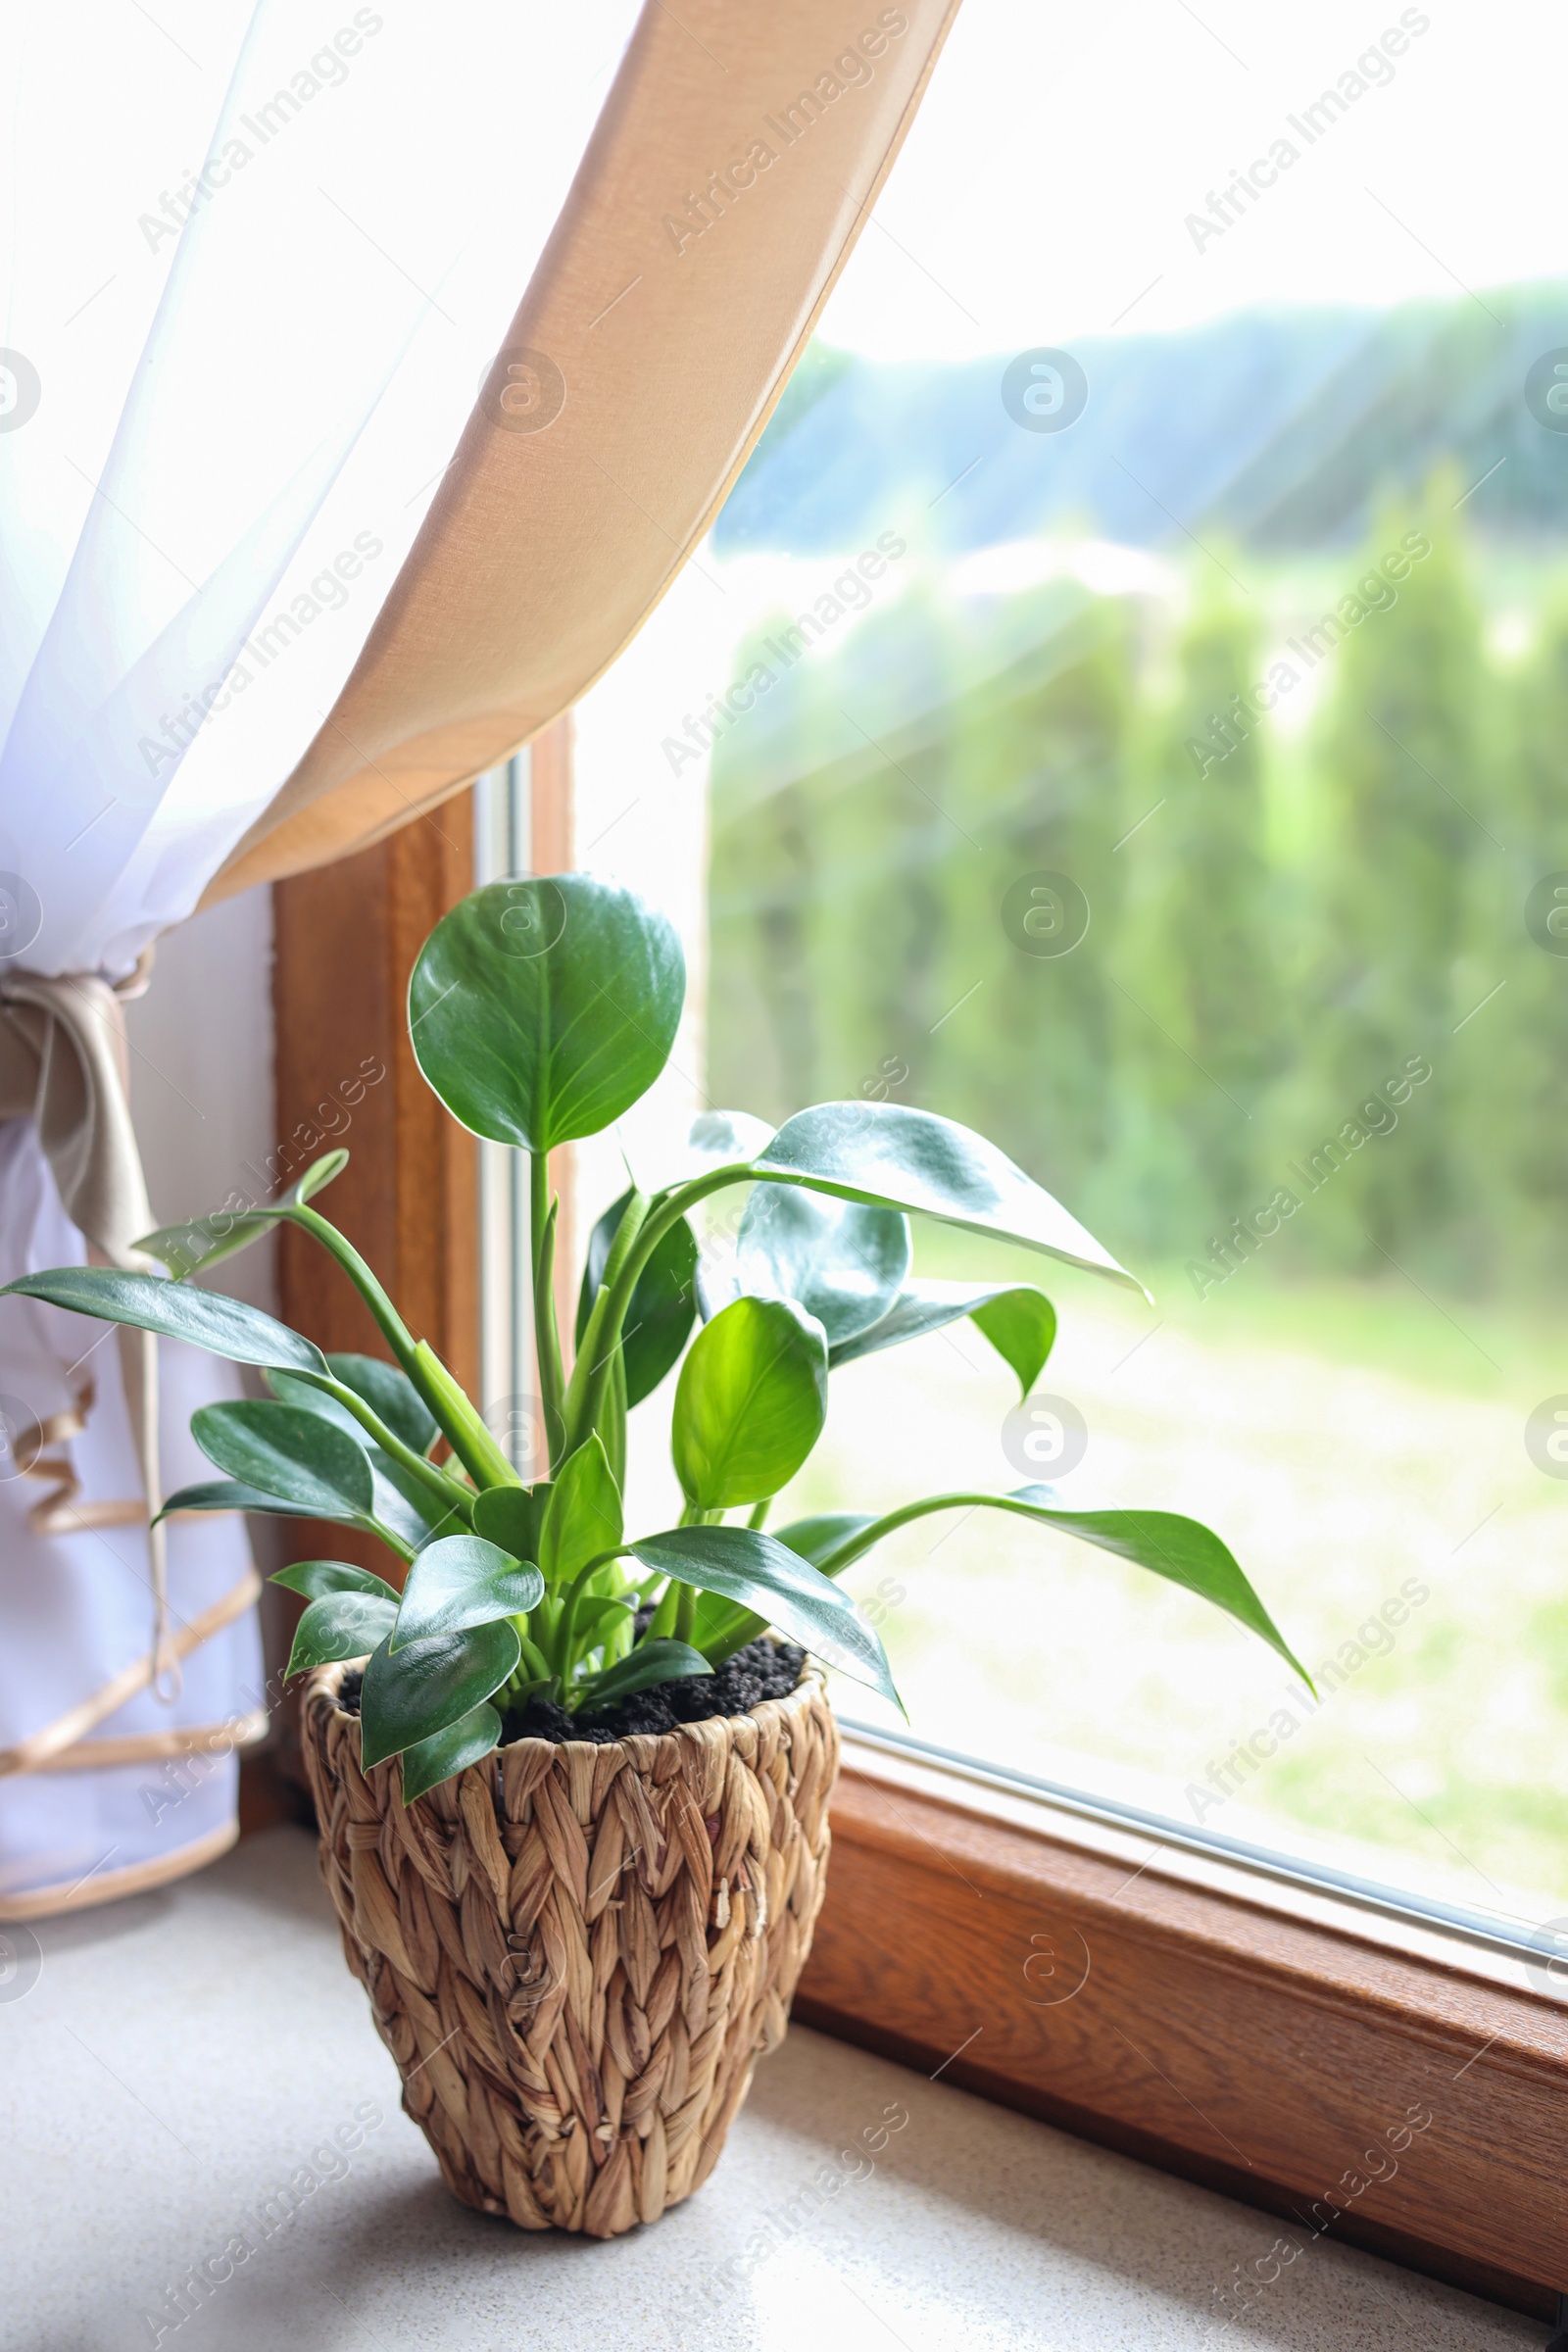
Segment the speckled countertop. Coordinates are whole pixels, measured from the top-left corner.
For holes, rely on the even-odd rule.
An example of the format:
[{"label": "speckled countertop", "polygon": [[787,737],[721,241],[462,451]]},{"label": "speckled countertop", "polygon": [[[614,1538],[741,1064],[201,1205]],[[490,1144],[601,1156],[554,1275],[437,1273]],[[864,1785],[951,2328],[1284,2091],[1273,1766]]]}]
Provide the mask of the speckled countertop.
[{"label": "speckled countertop", "polygon": [[[305,1833],[270,1831],[182,1887],[36,1930],[42,1962],[0,1983],[0,2343],[19,2352],[126,2352],[160,2342],[183,2352],[1184,2352],[1207,2343],[1275,2346],[1293,2352],[1471,2352],[1543,2345],[1546,2329],[1346,2249],[1323,2243],[1282,2273],[1236,2328],[1213,2325],[1214,2293],[1275,2240],[1268,2218],[799,2028],[766,2063],[710,2185],[654,2228],[610,2244],[517,2232],[451,2201],[421,2136],[398,2109],[396,2077],[344,1962]],[[220,2278],[180,2321],[180,2284],[202,2263]]]}]

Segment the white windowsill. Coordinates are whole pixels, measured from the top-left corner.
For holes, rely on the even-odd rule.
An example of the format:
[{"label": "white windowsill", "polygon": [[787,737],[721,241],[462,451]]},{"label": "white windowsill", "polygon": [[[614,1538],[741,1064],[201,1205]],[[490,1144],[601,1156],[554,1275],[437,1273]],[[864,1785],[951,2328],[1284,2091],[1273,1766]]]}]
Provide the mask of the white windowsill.
[{"label": "white windowsill", "polygon": [[[1208,2342],[1290,2346],[1290,2352],[1375,2352],[1405,2341],[1441,2352],[1542,2345],[1544,2328],[1347,2249],[1323,2243],[1284,2272],[1237,2328],[1212,2326],[1213,2296],[1278,2236],[1269,2218],[800,2028],[759,2071],[751,2101],[709,2186],[657,2226],[611,2244],[522,2233],[455,2204],[418,2131],[399,2111],[397,2077],[345,1964],[306,1834],[279,1829],[253,1839],[194,1881],[108,1910],[37,1926],[42,1971],[23,1999],[0,1996],[0,2208],[7,2220],[6,2337],[36,2352],[121,2352],[155,2341],[143,2316],[248,2224],[254,2251],[180,2328],[165,2306],[163,2346],[242,2352],[651,2352],[689,2345],[707,2352],[1187,2352]],[[258,2209],[369,2101],[384,2118],[350,2158],[315,2161],[321,2183],[269,2237]],[[846,2152],[901,2114],[908,2116],[858,2179]]]}]

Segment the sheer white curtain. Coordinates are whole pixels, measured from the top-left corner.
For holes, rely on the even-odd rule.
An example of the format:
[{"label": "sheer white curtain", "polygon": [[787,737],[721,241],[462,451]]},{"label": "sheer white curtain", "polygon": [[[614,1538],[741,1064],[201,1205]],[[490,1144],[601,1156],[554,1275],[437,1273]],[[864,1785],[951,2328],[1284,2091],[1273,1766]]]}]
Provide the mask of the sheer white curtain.
[{"label": "sheer white curtain", "polygon": [[[469,0],[445,7],[163,0],[155,13],[99,3],[82,10],[32,12],[8,34],[0,74],[12,166],[2,188],[9,292],[0,362],[0,971],[124,977],[159,931],[181,918],[321,725],[394,582],[565,193],[636,13],[632,0],[580,0],[571,12]],[[37,1534],[29,1519],[46,1486],[13,1453],[0,1480],[0,1749],[21,1741],[147,1652],[152,1621],[146,1529],[131,1522],[85,1526],[91,1508],[140,1492],[117,1346],[95,1327],[14,1298],[0,1303],[0,1416],[14,1441],[94,1392],[83,1434],[60,1442],[78,1485],[54,1515],[75,1532]],[[199,1766],[99,1766],[0,1777],[0,1915],[169,1873],[220,1843],[232,1820],[234,1762],[223,1753]],[[105,1739],[243,1718],[265,1703],[254,1624],[245,1616],[190,1654],[173,1703],[145,1690],[95,1728]],[[0,1278],[83,1256],[28,1120],[0,1126]],[[173,1625],[190,1625],[245,1574],[238,1524],[208,1520],[171,1528],[168,1568]],[[220,1367],[162,1348],[165,1487],[198,1474],[185,1423],[193,1403],[226,1391]]]}]

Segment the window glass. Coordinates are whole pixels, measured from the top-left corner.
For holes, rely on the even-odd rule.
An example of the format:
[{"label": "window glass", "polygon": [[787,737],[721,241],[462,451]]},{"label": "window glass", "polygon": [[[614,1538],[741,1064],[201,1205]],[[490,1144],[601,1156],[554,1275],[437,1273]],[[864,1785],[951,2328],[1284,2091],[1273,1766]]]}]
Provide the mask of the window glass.
[{"label": "window glass", "polygon": [[710,795],[706,1094],[775,1117],[829,1097],[940,1109],[994,1136],[1151,1285],[1157,1303],[934,1228],[917,1237],[922,1271],[1043,1279],[1062,1330],[1030,1408],[969,1322],[836,1374],[828,1435],[778,1515],[1053,1478],[1071,1501],[1187,1511],[1222,1533],[1317,1679],[1315,1702],[1259,1642],[1148,1573],[991,1513],[956,1514],[913,1527],[854,1570],[921,1737],[1535,1925],[1568,1909],[1568,1592],[1561,1564],[1568,1414],[1563,1310],[1568,1018],[1568,314],[1552,199],[1563,23],[1540,9],[1049,8],[967,0],[928,102],[807,356],[705,550],[699,691],[649,704],[647,766],[675,804]]}]

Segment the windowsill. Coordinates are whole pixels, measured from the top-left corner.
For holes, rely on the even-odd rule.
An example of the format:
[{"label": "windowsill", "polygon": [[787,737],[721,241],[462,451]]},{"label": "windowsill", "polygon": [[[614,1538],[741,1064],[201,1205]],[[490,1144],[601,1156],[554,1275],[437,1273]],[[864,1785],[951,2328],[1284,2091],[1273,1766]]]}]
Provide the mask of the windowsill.
[{"label": "windowsill", "polygon": [[[280,1827],[252,1838],[208,1873],[160,1894],[38,1929],[43,1972],[26,1997],[0,2008],[9,2093],[4,2194],[13,2248],[7,2307],[26,2342],[104,2352],[155,2338],[141,2317],[232,2235],[367,2101],[383,2111],[342,2179],[327,2178],[212,2296],[212,2306],[161,2341],[265,2352],[290,2342],[353,2351],[526,2342],[570,2352],[636,2343],[764,2348],[854,2343],[869,2352],[996,2352],[1018,2344],[1089,2352],[1123,2343],[1175,2352],[1212,2340],[1215,2294],[1269,2249],[1277,2230],[1258,2212],[800,2027],[766,2063],[710,2185],[657,2226],[612,2245],[519,2233],[452,2201],[421,2136],[398,2109],[396,2074],[346,1967],[306,1834]],[[1243,2331],[1327,2352],[1409,2339],[1443,2352],[1541,2344],[1541,2327],[1325,2239],[1281,2273]],[[858,2180],[841,2154],[893,2111],[908,2117]]]}]

